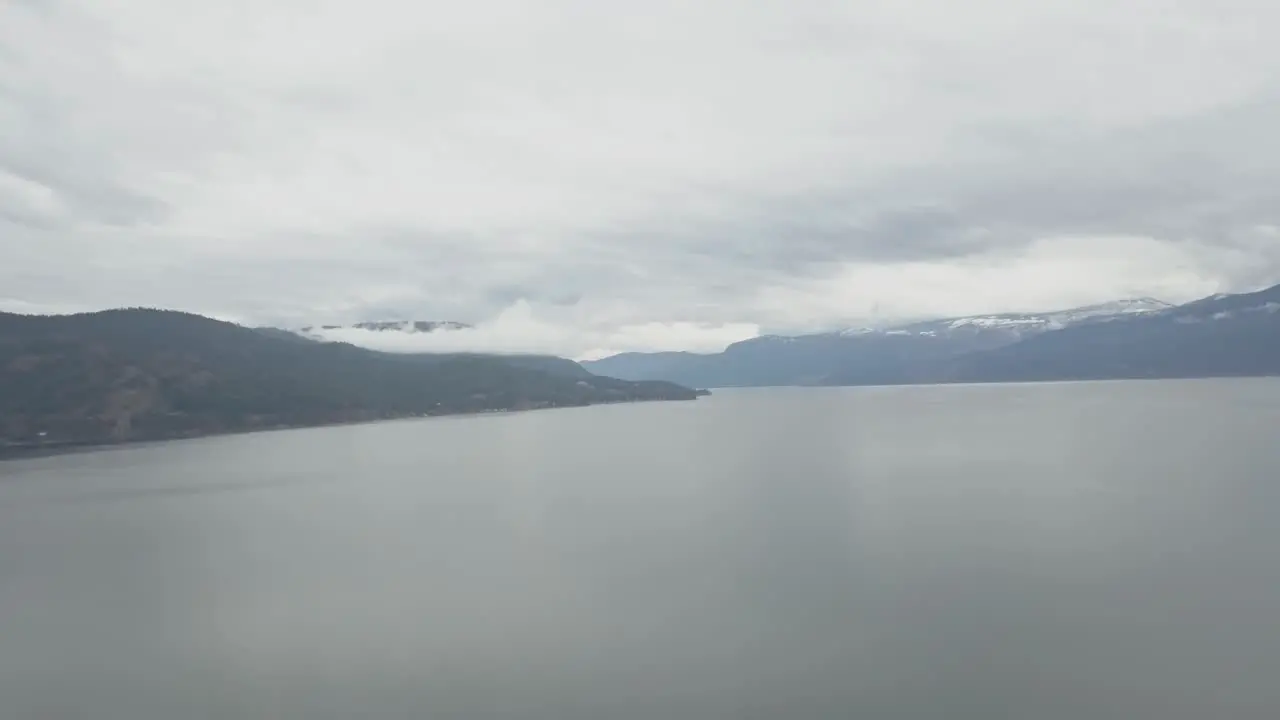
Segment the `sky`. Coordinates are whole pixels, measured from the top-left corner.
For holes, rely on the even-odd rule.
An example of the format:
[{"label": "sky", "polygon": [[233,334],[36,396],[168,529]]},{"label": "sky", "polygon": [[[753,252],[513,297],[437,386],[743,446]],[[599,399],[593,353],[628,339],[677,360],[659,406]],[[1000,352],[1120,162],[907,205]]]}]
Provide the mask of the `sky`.
[{"label": "sky", "polygon": [[411,338],[412,348],[544,352],[584,358],[631,350],[714,350],[760,333],[797,333],[929,317],[1053,309],[1147,295],[1174,302],[1280,282],[1280,4],[1263,0],[867,0],[515,0],[330,2],[319,0],[0,0],[0,311],[47,313],[133,306],[176,308],[248,324],[289,327],[397,319],[462,321],[476,330]]}]

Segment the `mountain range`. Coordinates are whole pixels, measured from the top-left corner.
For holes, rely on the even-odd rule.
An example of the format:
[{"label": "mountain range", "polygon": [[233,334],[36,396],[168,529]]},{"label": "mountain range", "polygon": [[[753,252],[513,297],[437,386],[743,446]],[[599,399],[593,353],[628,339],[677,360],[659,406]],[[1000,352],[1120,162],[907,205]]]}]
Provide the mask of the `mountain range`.
[{"label": "mountain range", "polygon": [[628,381],[596,376],[570,360],[538,356],[438,355],[400,355],[377,352],[342,343],[319,343],[294,333],[269,328],[253,329],[186,313],[145,309],[129,309],[65,316],[34,316],[0,313],[0,453],[16,448],[53,447],[195,436],[215,433],[431,415],[571,406],[646,400],[684,400],[696,398],[697,392],[665,381]]},{"label": "mountain range", "polygon": [[1146,297],[1047,313],[980,315],[917,322],[885,328],[860,328],[798,336],[765,336],[736,343],[717,354],[671,353],[626,353],[582,364],[590,371],[632,380],[661,379],[697,387],[797,385],[869,385],[919,383],[1263,375],[1280,374],[1280,285],[1254,293],[1215,296],[1177,306]]},{"label": "mountain range", "polygon": [[[317,340],[315,331],[244,327],[181,312],[132,309],[63,316],[0,315],[0,450],[195,436],[214,433],[404,417],[651,400],[688,400],[701,394],[690,388],[780,385],[847,385],[1280,375],[1280,285],[1254,293],[1214,296],[1176,306],[1145,298],[1048,313],[970,316],[798,336],[766,336],[733,344],[720,354],[628,353],[585,363],[541,355],[393,354]],[[360,329],[381,332],[431,332],[460,328],[456,322],[362,322]]]}]

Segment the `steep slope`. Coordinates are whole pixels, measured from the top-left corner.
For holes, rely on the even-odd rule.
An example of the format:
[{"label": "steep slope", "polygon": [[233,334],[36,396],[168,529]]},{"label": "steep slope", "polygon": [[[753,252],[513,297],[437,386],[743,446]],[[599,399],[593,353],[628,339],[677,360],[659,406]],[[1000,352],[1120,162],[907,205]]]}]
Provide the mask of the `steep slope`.
[{"label": "steep slope", "polygon": [[0,314],[0,444],[69,444],[164,438],[267,427],[310,425],[416,415],[579,405],[607,402],[695,398],[694,391],[664,382],[632,382],[596,377],[574,377],[494,357],[472,356],[423,357],[385,354],[341,344],[307,342],[183,313],[148,310],[123,310],[70,316],[26,316]]}]

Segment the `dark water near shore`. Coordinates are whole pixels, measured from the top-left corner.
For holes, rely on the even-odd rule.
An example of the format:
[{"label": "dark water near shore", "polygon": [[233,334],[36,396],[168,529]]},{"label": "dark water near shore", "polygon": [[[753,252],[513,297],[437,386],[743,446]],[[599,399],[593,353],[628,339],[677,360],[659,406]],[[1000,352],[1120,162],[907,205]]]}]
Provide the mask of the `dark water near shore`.
[{"label": "dark water near shore", "polygon": [[230,437],[0,463],[0,718],[179,719],[518,718],[531,720],[781,718],[1160,718],[1280,718],[1280,380],[1000,386],[726,391],[694,403],[635,405],[342,427]]}]

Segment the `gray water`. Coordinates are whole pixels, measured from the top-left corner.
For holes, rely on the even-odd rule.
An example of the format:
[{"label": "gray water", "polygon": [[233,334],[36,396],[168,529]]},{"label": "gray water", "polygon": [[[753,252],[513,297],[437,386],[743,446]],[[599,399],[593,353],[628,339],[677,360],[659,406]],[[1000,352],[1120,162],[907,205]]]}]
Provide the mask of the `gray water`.
[{"label": "gray water", "polygon": [[1280,710],[1280,380],[729,391],[692,403],[632,405],[271,433],[0,463],[0,717],[139,720],[214,718],[519,718],[532,720],[778,718],[1275,719]]}]

